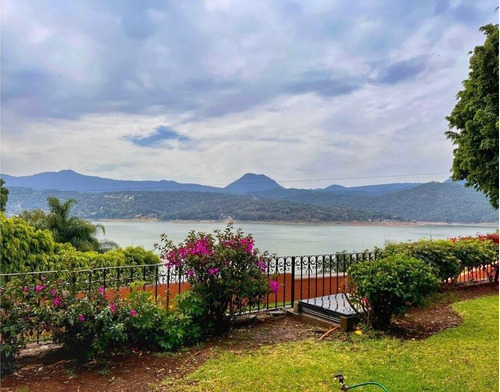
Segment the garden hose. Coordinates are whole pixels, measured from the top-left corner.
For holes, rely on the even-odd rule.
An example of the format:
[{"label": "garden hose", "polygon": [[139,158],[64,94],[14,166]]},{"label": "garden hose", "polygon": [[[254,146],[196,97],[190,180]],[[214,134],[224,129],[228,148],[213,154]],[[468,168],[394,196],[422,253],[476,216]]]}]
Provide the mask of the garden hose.
[{"label": "garden hose", "polygon": [[377,386],[386,392],[389,392],[383,385],[377,382],[365,382],[357,384],[349,386],[344,390],[346,390],[353,389],[359,387],[369,385],[373,385]]},{"label": "garden hose", "polygon": [[389,392],[383,385],[377,382],[365,382],[356,384],[349,386],[347,386],[344,382],[344,378],[342,374],[337,374],[333,376],[333,377],[338,380],[341,385],[341,390],[345,391],[347,390],[369,385],[373,385],[378,387],[382,389],[383,391],[388,392]]}]

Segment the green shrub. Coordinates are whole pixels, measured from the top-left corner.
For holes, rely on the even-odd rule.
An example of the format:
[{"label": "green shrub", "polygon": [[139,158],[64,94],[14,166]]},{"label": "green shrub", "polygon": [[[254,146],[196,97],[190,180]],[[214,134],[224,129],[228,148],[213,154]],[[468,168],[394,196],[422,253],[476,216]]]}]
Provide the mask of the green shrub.
[{"label": "green shrub", "polygon": [[436,288],[438,281],[430,267],[420,260],[402,255],[396,255],[374,261],[353,264],[348,271],[350,288],[354,297],[361,303],[366,305],[368,322],[376,329],[386,329],[390,324],[391,315],[404,314],[408,306],[421,304],[424,297],[430,293]]},{"label": "green shrub", "polygon": [[172,350],[186,344],[194,343],[200,340],[199,326],[193,323],[192,316],[181,312],[168,310],[160,303],[156,302],[151,292],[145,292],[134,289],[127,299],[127,305],[129,309],[129,316],[126,321],[126,328],[129,339],[129,344],[135,348],[143,348],[167,351]]},{"label": "green shrub", "polygon": [[493,235],[481,235],[477,237],[455,238],[448,240],[421,240],[416,242],[396,243],[390,243],[382,250],[378,250],[378,255],[389,256],[401,254],[422,260],[428,265],[432,266],[436,274],[441,281],[455,281],[458,276],[463,272],[465,268],[474,268],[491,264],[498,260],[498,247],[497,238]]},{"label": "green shrub", "polygon": [[203,322],[206,318],[206,310],[203,304],[203,298],[191,290],[178,294],[175,298],[174,308],[181,322],[186,325],[185,330],[185,344],[194,344],[200,341],[203,335],[202,327]]},{"label": "green shrub", "polygon": [[421,240],[416,242],[412,242],[389,244],[386,246],[383,252],[384,257],[399,255],[404,255],[421,260],[426,264],[432,267],[436,275],[441,281],[454,280],[459,276],[463,268],[460,260],[457,256],[454,244],[448,240]]},{"label": "green shrub", "polygon": [[183,243],[176,246],[163,235],[163,245],[157,246],[161,252],[161,256],[166,262],[167,268],[181,269],[186,274],[192,290],[202,301],[204,311],[202,324],[206,333],[220,334],[228,328],[233,317],[238,311],[248,306],[255,306],[271,290],[275,291],[279,288],[277,282],[273,281],[269,282],[263,273],[267,268],[268,253],[259,255],[258,250],[254,248],[254,241],[251,235],[244,235],[241,230],[234,231],[229,225],[224,231],[216,230],[213,235],[202,233],[191,232]]},{"label": "green shrub", "polygon": [[453,245],[456,257],[460,260],[462,266],[471,268],[481,265],[486,265],[494,262],[498,260],[498,245],[492,241],[487,241],[474,238],[468,238],[455,241]]}]

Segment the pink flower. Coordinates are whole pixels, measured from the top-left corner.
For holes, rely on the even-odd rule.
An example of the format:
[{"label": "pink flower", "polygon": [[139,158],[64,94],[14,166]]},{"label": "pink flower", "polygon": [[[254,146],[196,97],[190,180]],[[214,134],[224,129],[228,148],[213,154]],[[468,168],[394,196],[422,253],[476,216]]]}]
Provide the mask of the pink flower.
[{"label": "pink flower", "polygon": [[117,310],[116,304],[112,303],[109,304],[109,309],[111,310],[112,314],[116,314]]},{"label": "pink flower", "polygon": [[190,269],[190,271],[189,269],[187,273],[188,275],[188,276],[192,277],[194,275],[194,271]]},{"label": "pink flower", "polygon": [[216,267],[214,268],[210,268],[208,271],[210,275],[213,275],[219,272],[220,270],[221,269]]},{"label": "pink flower", "polygon": [[[62,302],[61,301],[58,297],[55,297],[53,300],[53,305],[56,307],[60,305],[61,305]],[[83,321],[82,319],[81,321]]]},{"label": "pink flower", "polygon": [[53,287],[50,291],[50,293],[53,297],[54,296],[57,294],[57,290],[54,288]]},{"label": "pink flower", "polygon": [[260,269],[262,273],[266,272],[268,267],[267,266],[263,261],[259,260],[257,264]]},{"label": "pink flower", "polygon": [[189,251],[185,248],[181,248],[178,250],[178,254],[181,259],[183,259],[187,256],[188,252]]},{"label": "pink flower", "polygon": [[274,293],[276,293],[278,292],[280,287],[279,283],[275,280],[271,280],[269,283],[271,291]]},{"label": "pink flower", "polygon": [[254,240],[251,238],[242,238],[240,241],[240,245],[244,247],[246,252],[248,253],[252,253],[253,248],[254,244]]},{"label": "pink flower", "polygon": [[23,292],[28,292],[29,291],[29,287],[28,286],[24,286],[23,288]]},{"label": "pink flower", "polygon": [[103,287],[99,287],[98,290],[101,295],[105,295],[105,288]]},{"label": "pink flower", "polygon": [[225,241],[224,244],[226,247],[234,248],[235,246],[235,241],[232,239]]},{"label": "pink flower", "polygon": [[36,285],[35,290],[36,292],[40,292],[46,288],[46,286],[44,285]]},{"label": "pink flower", "polygon": [[129,316],[136,317],[137,313],[138,312],[134,309],[131,309],[129,313],[131,315]]},{"label": "pink flower", "polygon": [[83,322],[85,321],[85,318],[83,314],[80,314],[78,317],[78,321]]}]

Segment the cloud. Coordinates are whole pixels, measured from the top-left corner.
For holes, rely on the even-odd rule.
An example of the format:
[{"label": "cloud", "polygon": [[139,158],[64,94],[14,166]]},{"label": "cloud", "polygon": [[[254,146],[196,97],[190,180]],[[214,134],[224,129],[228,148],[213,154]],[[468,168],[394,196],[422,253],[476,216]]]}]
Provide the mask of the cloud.
[{"label": "cloud", "polygon": [[[89,174],[103,173],[116,178],[171,179],[215,184],[226,183],[246,172],[262,172],[280,180],[379,175],[384,173],[449,172],[452,147],[442,134],[448,128],[444,118],[454,106],[456,94],[468,73],[468,51],[485,40],[477,27],[497,20],[497,13],[483,2],[439,1],[423,0],[417,3],[397,0],[384,2],[313,0],[305,2],[231,1],[184,2],[140,1],[33,2],[28,0],[4,0],[2,14],[2,171],[14,175],[69,168]],[[322,186],[304,181],[293,186]]]}]

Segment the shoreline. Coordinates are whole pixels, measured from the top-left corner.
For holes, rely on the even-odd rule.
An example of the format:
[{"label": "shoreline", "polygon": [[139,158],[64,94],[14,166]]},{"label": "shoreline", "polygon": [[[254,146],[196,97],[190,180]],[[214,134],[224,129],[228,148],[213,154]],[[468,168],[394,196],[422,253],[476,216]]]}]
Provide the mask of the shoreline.
[{"label": "shoreline", "polygon": [[234,227],[240,224],[256,224],[309,226],[387,226],[391,227],[408,226],[412,226],[416,227],[421,226],[478,226],[488,228],[498,228],[499,224],[498,222],[465,223],[457,222],[450,223],[444,222],[426,222],[422,221],[414,222],[384,221],[364,221],[334,222],[317,222],[283,221],[258,221],[224,220],[162,220],[154,218],[134,218],[132,219],[104,219],[92,220],[96,222],[121,222],[125,223],[144,222],[162,222],[186,224],[199,223],[226,224],[233,223]]}]

